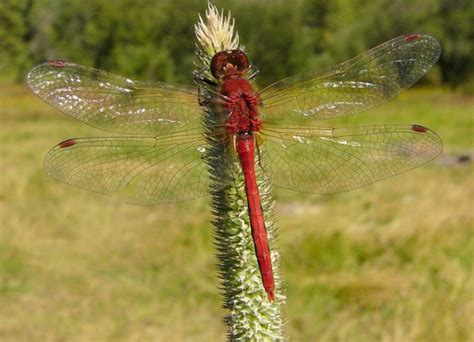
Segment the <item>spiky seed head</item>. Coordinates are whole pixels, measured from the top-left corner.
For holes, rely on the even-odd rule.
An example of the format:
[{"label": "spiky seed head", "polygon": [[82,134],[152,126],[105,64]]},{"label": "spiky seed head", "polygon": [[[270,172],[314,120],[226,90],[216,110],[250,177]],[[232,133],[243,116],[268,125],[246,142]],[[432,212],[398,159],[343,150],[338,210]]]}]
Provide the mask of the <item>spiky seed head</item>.
[{"label": "spiky seed head", "polygon": [[219,51],[234,49],[239,49],[239,37],[237,32],[234,32],[234,26],[235,22],[229,10],[227,17],[222,10],[220,14],[215,5],[209,2],[206,12],[205,19],[199,14],[199,22],[195,25],[195,33],[198,41],[197,50],[200,61],[204,66],[208,66],[212,57]]},{"label": "spiky seed head", "polygon": [[[222,122],[222,111],[210,101],[204,101],[202,121],[208,146],[205,157],[210,173],[211,184],[210,188],[214,218],[215,241],[224,298],[224,307],[230,311],[225,320],[228,327],[228,336],[230,341],[283,341],[283,323],[281,311],[285,298],[281,290],[278,268],[279,252],[272,247],[271,255],[277,293],[275,302],[269,302],[263,288],[255,253],[247,207],[244,176],[231,144],[222,143],[217,133]],[[229,13],[226,17],[223,11],[219,13],[216,7],[209,2],[205,17],[199,16],[199,21],[195,26],[197,41],[196,45],[197,67],[196,73],[211,78],[210,65],[211,58],[220,51],[237,49],[244,50],[239,44],[238,34],[234,32],[234,22]],[[257,183],[259,187],[269,241],[272,243],[276,234],[275,227],[272,221],[272,202],[270,194],[270,186],[263,178],[261,172],[256,171]],[[198,83],[201,95],[211,99],[219,91],[212,85],[205,85]]]}]

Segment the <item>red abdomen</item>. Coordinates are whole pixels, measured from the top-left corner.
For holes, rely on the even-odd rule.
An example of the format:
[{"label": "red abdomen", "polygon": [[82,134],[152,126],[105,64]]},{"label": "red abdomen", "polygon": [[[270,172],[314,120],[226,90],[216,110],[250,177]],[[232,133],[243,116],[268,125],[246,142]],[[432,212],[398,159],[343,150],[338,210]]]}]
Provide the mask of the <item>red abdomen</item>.
[{"label": "red abdomen", "polygon": [[254,160],[255,153],[254,138],[253,134],[242,134],[236,136],[236,148],[242,169],[244,174],[245,186],[248,204],[249,217],[252,231],[252,235],[257,259],[263,285],[270,301],[274,301],[274,282],[270,252],[264,218],[259,191],[255,175]]}]

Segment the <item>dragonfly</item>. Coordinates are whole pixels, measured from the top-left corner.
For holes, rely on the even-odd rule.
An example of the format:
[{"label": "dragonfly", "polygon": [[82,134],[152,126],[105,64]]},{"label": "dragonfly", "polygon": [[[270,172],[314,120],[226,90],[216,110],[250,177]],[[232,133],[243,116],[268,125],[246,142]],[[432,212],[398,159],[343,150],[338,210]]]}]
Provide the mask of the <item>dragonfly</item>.
[{"label": "dragonfly", "polygon": [[[56,59],[37,66],[27,75],[28,84],[34,93],[57,109],[91,126],[122,135],[66,139],[55,146],[45,156],[44,167],[48,175],[60,181],[101,194],[121,196],[129,203],[147,206],[193,199],[207,194],[210,180],[205,158],[208,147],[201,118],[204,105],[210,101],[217,107],[223,120],[212,131],[233,147],[244,176],[252,235],[263,287],[270,301],[275,299],[275,288],[266,230],[255,173],[257,167],[275,186],[302,192],[324,194],[352,190],[404,172],[426,163],[440,154],[443,145],[438,135],[428,128],[417,124],[392,124],[338,127],[320,125],[318,121],[361,113],[381,105],[418,81],[440,57],[441,47],[437,40],[427,34],[415,33],[397,37],[347,61],[328,68],[285,78],[259,90],[253,87],[254,74],[246,52],[239,50],[220,51],[212,59],[209,67],[214,78],[200,78],[197,86],[189,86],[142,82]],[[199,82],[204,82],[216,89],[211,97],[203,101],[199,89]]]}]

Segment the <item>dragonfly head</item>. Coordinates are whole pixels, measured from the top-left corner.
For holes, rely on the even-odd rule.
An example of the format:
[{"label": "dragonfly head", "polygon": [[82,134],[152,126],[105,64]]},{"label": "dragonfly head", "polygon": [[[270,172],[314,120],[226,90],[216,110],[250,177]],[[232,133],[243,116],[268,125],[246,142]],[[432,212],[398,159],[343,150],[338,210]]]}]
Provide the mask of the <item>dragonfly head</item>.
[{"label": "dragonfly head", "polygon": [[228,50],[219,52],[213,56],[210,67],[213,75],[217,79],[227,79],[235,77],[240,77],[246,74],[249,68],[249,61],[247,56],[244,51],[238,50]]}]

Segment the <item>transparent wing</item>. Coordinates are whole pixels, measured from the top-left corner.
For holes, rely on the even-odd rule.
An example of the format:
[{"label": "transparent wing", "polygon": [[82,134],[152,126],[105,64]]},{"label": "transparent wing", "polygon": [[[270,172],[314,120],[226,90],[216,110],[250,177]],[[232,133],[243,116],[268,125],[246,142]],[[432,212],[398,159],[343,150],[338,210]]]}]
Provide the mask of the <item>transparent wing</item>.
[{"label": "transparent wing", "polygon": [[199,127],[200,109],[198,102],[197,92],[193,87],[173,86],[163,83],[150,84],[136,81],[107,73],[103,71],[62,61],[51,61],[37,66],[30,71],[27,77],[28,83],[34,93],[53,106],[67,114],[92,126],[108,131],[128,134],[151,135],[169,134],[185,128]]},{"label": "transparent wing", "polygon": [[440,138],[432,131],[427,128],[417,125],[378,125],[374,126],[337,128],[322,127],[316,128],[282,130],[277,133],[269,131],[264,132],[265,138],[264,149],[263,168],[269,175],[273,184],[281,187],[309,193],[331,193],[345,191],[364,186],[419,166],[435,158],[442,151],[442,144]]},{"label": "transparent wing", "polygon": [[108,195],[117,195],[125,198],[127,202],[145,206],[161,203],[174,202],[196,198],[206,194],[208,178],[206,168],[202,158],[205,148],[205,141],[198,135],[180,138],[176,136],[157,139],[150,137],[125,137],[87,138],[69,139],[55,146],[47,155],[44,163],[46,172],[52,177],[63,182],[92,191]]},{"label": "transparent wing", "polygon": [[421,34],[411,34],[396,38],[378,46],[344,63],[335,66],[327,70],[301,75],[297,75],[277,82],[262,90],[260,95],[263,105],[260,111],[264,122],[277,125],[282,125],[286,122],[312,123],[311,121],[350,115],[373,108],[385,102],[412,85],[426,73],[438,59],[441,51],[438,41],[429,36]]}]

